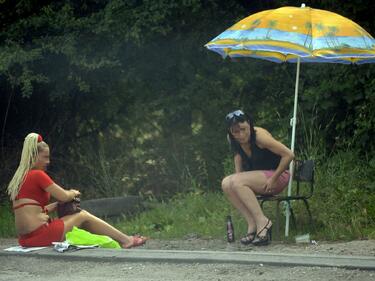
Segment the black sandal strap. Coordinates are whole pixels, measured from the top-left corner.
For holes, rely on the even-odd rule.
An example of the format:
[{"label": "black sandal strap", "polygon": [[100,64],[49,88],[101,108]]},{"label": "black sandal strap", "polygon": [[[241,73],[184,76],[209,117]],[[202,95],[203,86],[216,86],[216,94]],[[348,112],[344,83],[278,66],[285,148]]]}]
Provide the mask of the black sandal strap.
[{"label": "black sandal strap", "polygon": [[269,218],[265,226],[258,232],[257,232],[256,236],[260,238],[265,236],[259,236],[259,235],[262,231],[266,229],[267,231],[268,233],[268,231],[272,225],[270,226],[268,226],[271,221]]},{"label": "black sandal strap", "polygon": [[256,232],[254,231],[255,232],[247,233],[246,236],[242,237],[240,240],[241,243],[245,245],[251,244],[254,240],[256,237]]}]

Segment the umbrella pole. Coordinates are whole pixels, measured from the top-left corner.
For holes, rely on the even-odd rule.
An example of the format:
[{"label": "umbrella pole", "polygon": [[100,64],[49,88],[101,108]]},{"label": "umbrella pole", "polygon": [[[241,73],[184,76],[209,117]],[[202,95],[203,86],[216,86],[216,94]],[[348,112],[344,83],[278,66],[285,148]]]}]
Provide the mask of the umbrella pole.
[{"label": "umbrella pole", "polygon": [[[296,121],[297,115],[298,93],[299,83],[300,63],[300,59],[298,56],[297,61],[297,69],[296,73],[295,90],[294,103],[293,118],[291,119],[292,133],[291,144],[291,148],[292,152],[294,152],[295,144],[295,139]],[[290,164],[289,169],[290,173],[290,177],[288,185],[288,196],[291,196],[293,178],[294,166],[294,162],[293,160]],[[290,210],[289,203],[286,208],[286,218],[285,233],[285,237],[288,237],[289,233],[289,228]]]}]

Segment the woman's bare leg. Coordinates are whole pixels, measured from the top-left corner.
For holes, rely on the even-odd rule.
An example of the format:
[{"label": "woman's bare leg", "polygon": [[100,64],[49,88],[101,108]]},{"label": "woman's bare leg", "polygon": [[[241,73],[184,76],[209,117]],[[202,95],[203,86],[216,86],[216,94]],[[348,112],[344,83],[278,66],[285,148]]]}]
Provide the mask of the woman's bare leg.
[{"label": "woman's bare leg", "polygon": [[64,236],[68,232],[72,230],[74,226],[79,227],[88,231],[92,233],[102,235],[106,235],[110,237],[120,243],[123,247],[132,243],[133,242],[132,237],[128,236],[106,222],[84,210],[81,211],[81,212],[63,217],[61,218],[64,222]]},{"label": "woman's bare leg", "polygon": [[267,179],[262,171],[252,171],[250,172],[246,172],[235,174],[233,176],[233,188],[235,193],[239,199],[246,208],[251,214],[255,222],[258,231],[260,231],[259,236],[264,236],[267,230],[263,228],[268,224],[268,228],[273,224],[269,220],[264,214],[256,197],[256,194],[263,194],[265,185]]},{"label": "woman's bare leg", "polygon": [[222,188],[227,197],[234,207],[240,212],[247,222],[248,226],[247,233],[251,233],[256,232],[256,224],[250,212],[247,208],[238,197],[234,189],[233,184],[232,176],[228,176],[222,180]]}]

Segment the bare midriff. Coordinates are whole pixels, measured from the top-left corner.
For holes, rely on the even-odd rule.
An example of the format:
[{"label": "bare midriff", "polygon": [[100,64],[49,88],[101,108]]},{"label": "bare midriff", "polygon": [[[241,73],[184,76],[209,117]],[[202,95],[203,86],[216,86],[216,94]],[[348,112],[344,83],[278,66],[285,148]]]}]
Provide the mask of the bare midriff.
[{"label": "bare midriff", "polygon": [[40,204],[36,201],[31,199],[20,199],[13,202],[14,213],[15,217],[15,223],[16,231],[18,235],[22,235],[27,234],[35,230],[44,224],[48,222],[49,217],[40,205],[28,205],[31,204]]}]

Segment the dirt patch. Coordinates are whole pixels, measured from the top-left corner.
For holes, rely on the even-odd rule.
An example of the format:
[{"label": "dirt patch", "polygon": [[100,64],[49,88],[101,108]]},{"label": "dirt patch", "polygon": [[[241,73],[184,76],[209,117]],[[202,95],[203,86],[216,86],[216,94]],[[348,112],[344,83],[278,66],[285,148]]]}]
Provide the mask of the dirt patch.
[{"label": "dirt patch", "polygon": [[189,238],[178,240],[160,240],[150,239],[144,247],[148,249],[182,250],[207,250],[230,251],[244,251],[263,252],[308,254],[331,255],[345,255],[368,256],[375,256],[375,240],[365,240],[345,242],[337,242],[317,241],[317,244],[299,244],[293,243],[273,242],[267,246],[245,246],[236,241],[233,243],[227,243],[226,241],[217,239],[204,239],[193,237],[187,237]]}]

